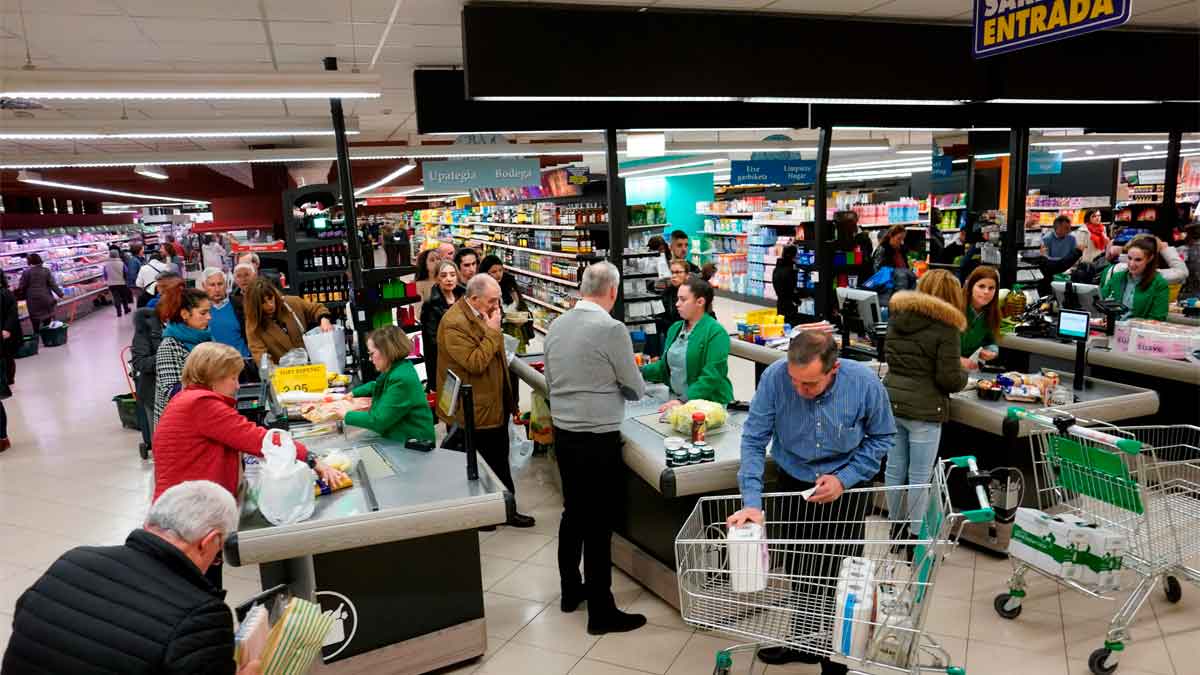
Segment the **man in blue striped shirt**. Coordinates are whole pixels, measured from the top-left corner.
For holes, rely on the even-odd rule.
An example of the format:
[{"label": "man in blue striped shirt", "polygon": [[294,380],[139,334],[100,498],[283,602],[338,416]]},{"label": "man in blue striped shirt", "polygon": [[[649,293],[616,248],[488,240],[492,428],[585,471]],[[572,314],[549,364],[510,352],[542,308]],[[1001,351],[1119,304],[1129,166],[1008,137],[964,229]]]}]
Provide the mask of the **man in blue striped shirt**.
[{"label": "man in blue striped shirt", "polygon": [[[791,341],[787,359],[769,365],[760,381],[742,432],[741,463],[738,478],[744,506],[727,520],[730,526],[753,522],[766,525],[762,494],[766,447],[771,442],[772,456],[780,470],[776,487],[779,492],[813,491],[804,502],[780,500],[779,507],[789,503],[787,514],[775,513],[767,537],[775,539],[845,540],[861,542],[871,494],[862,492],[839,502],[845,490],[866,484],[878,473],[882,460],[892,445],[896,429],[886,391],[875,372],[859,362],[838,359],[835,337],[825,332],[804,331]],[[832,595],[842,557],[860,554],[860,545],[799,544],[784,555],[790,574],[813,580],[802,592]],[[793,649],[778,647],[759,650],[759,659],[771,664],[821,661],[824,675],[846,673],[846,667]]]}]

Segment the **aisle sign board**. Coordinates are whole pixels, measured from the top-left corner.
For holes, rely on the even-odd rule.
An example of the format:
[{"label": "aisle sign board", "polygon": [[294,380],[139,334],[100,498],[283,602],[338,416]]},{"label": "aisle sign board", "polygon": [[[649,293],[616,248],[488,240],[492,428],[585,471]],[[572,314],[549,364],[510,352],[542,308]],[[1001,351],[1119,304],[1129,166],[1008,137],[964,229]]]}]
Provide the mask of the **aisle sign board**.
[{"label": "aisle sign board", "polygon": [[271,382],[276,394],[294,391],[317,393],[324,392],[327,386],[327,370],[324,364],[282,367],[276,369],[272,375]]},{"label": "aisle sign board", "polygon": [[1046,152],[1032,151],[1029,157],[1029,175],[1038,175],[1061,174],[1062,170],[1062,153],[1054,152]]},{"label": "aisle sign board", "polygon": [[973,38],[973,53],[976,59],[1025,48],[1121,25],[1129,21],[1133,0],[974,0]]},{"label": "aisle sign board", "polygon": [[775,160],[731,161],[731,185],[763,184],[793,185],[797,184],[808,185],[816,181],[816,160],[803,160],[783,159]]},{"label": "aisle sign board", "polygon": [[465,191],[478,188],[518,188],[541,185],[540,162],[535,159],[471,159],[430,162],[422,162],[423,185],[426,192]]},{"label": "aisle sign board", "polygon": [[953,170],[953,157],[949,155],[941,155],[932,158],[932,163],[931,178],[938,179],[949,178]]}]

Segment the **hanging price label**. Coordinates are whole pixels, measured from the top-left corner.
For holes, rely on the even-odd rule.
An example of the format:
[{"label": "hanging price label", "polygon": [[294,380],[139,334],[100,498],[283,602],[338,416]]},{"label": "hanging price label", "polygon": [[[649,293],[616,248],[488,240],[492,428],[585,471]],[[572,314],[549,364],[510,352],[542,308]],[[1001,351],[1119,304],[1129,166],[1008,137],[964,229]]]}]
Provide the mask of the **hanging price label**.
[{"label": "hanging price label", "polygon": [[314,365],[283,367],[276,369],[272,376],[272,385],[277,394],[295,391],[318,393],[324,392],[327,385],[327,367],[323,364]]}]

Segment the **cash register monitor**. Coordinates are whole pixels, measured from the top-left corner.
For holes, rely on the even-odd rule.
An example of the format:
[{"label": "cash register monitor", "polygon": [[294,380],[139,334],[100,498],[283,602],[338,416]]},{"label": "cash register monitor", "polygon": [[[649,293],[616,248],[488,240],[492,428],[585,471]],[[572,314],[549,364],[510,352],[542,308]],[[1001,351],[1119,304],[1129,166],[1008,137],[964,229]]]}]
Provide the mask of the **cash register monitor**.
[{"label": "cash register monitor", "polygon": [[453,417],[456,413],[461,385],[461,380],[452,370],[446,369],[446,377],[438,397],[438,409],[447,417]]},{"label": "cash register monitor", "polygon": [[1068,310],[1062,310],[1059,315],[1058,324],[1058,334],[1060,338],[1076,341],[1087,341],[1090,325],[1090,314],[1084,311]]},{"label": "cash register monitor", "polygon": [[1099,296],[1099,285],[1073,283],[1072,287],[1078,303],[1076,307],[1068,307],[1066,303],[1066,282],[1060,281],[1054,281],[1051,285],[1055,296],[1060,306],[1069,309],[1078,309],[1086,312],[1096,318],[1102,318],[1103,314],[1096,308],[1094,302]]},{"label": "cash register monitor", "polygon": [[843,307],[848,300],[854,302],[858,312],[858,321],[861,333],[867,333],[869,327],[873,327],[881,321],[878,294],[871,290],[838,287],[836,291],[839,308]]}]

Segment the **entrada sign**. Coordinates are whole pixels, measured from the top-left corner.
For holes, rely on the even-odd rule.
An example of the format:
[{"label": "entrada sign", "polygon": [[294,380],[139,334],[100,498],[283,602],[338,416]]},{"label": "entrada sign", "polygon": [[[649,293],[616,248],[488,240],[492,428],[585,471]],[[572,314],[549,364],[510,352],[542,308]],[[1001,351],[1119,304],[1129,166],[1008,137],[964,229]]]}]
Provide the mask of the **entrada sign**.
[{"label": "entrada sign", "polygon": [[973,51],[975,57],[979,58],[1017,50],[1124,24],[1131,16],[1132,0],[975,0],[973,27],[974,32]]}]

